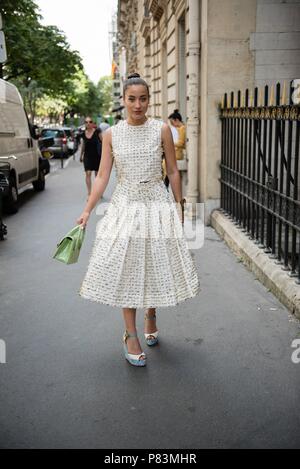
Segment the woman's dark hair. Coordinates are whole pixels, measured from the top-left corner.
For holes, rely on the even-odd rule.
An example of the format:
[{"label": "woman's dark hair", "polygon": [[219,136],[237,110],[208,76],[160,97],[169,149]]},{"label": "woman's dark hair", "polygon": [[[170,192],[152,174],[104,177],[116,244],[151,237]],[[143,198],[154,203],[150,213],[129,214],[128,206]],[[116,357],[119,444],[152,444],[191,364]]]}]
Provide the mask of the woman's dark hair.
[{"label": "woman's dark hair", "polygon": [[125,93],[128,87],[132,85],[142,85],[146,87],[148,95],[149,98],[150,96],[149,87],[145,80],[142,79],[138,73],[133,73],[129,75],[128,76],[124,83],[123,88],[123,97],[125,97]]},{"label": "woman's dark hair", "polygon": [[180,114],[178,109],[175,109],[173,113],[171,113],[168,117],[168,119],[177,119],[181,121],[182,123],[182,118],[181,114]]}]

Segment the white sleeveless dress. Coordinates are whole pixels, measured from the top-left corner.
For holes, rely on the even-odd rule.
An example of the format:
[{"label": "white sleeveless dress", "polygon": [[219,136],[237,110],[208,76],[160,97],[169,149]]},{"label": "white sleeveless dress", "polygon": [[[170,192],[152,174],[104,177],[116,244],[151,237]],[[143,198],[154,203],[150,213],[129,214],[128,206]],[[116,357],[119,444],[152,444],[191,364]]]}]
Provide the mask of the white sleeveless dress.
[{"label": "white sleeveless dress", "polygon": [[201,289],[197,270],[189,249],[175,204],[162,179],[162,154],[161,131],[163,122],[149,117],[143,125],[133,126],[124,120],[111,127],[113,156],[118,181],[105,214],[97,224],[95,240],[85,276],[78,293],[83,298],[112,306],[134,308],[149,308],[174,306],[181,302],[197,295]]}]

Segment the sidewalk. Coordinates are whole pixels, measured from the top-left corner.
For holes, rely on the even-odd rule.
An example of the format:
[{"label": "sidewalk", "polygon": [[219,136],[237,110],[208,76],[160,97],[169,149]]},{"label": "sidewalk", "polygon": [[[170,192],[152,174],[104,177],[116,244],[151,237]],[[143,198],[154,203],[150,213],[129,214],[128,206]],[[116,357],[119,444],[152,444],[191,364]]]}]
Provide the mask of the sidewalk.
[{"label": "sidewalk", "polygon": [[[0,245],[1,323],[0,337],[7,343],[7,364],[0,365],[1,379],[0,396],[1,402],[0,447],[33,448],[171,448],[300,448],[300,365],[292,362],[292,341],[300,337],[300,323],[237,259],[213,228],[206,226],[204,247],[194,251],[202,289],[197,297],[173,308],[157,309],[160,345],[152,349],[145,347],[149,361],[145,368],[134,368],[125,361],[122,345],[123,323],[120,309],[94,303],[79,297],[77,292],[86,269],[94,238],[98,216],[92,212],[78,264],[66,266],[51,259],[57,240],[74,225],[85,204],[86,192],[82,165],[77,161],[71,161],[65,170],[58,170],[47,178],[46,189],[42,194],[24,193],[22,206],[18,214],[6,218],[9,238]],[[116,181],[112,177],[104,197],[108,202]],[[142,340],[143,311],[138,309],[139,334]]]},{"label": "sidewalk", "polygon": [[264,286],[269,290],[295,315],[297,319],[300,319],[300,285],[296,283],[295,277],[290,277],[286,271],[282,269],[282,265],[277,263],[261,249],[244,233],[233,223],[231,219],[226,216],[219,210],[214,210],[211,216],[211,225],[236,255],[254,274],[257,279],[261,281]]}]

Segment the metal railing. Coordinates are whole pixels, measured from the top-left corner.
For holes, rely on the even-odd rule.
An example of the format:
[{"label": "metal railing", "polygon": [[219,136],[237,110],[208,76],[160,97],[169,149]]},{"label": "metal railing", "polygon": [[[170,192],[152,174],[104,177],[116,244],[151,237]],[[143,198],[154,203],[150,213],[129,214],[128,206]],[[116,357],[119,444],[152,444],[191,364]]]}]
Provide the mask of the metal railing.
[{"label": "metal railing", "polygon": [[225,93],[220,107],[221,127],[221,178],[221,208],[224,213],[231,217],[235,224],[248,234],[251,239],[287,271],[289,275],[296,278],[296,283],[300,284],[300,205],[299,170],[300,105],[294,103],[295,89],[293,80],[290,84],[287,100],[285,82],[282,88],[280,83],[276,84],[275,100],[273,84],[270,89],[267,84],[263,90],[254,89],[254,96],[249,96],[248,88],[242,97],[240,91],[230,93],[230,97]]}]

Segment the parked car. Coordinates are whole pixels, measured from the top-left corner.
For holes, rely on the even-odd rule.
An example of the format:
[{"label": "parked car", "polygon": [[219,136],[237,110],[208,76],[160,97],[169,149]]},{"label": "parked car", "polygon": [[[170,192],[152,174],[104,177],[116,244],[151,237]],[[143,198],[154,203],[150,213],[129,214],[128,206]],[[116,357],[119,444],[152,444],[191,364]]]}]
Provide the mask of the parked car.
[{"label": "parked car", "polygon": [[49,160],[54,157],[53,153],[49,151],[49,147],[53,146],[54,142],[53,138],[49,137],[40,137],[38,140],[38,145],[42,156],[47,162],[46,174],[51,171],[50,170],[50,165]]},{"label": "parked car", "polygon": [[8,175],[9,185],[7,193],[3,199],[3,208],[6,213],[16,213],[18,210],[18,190],[31,183],[36,191],[42,191],[45,187],[45,177],[47,162],[42,156],[37,144],[37,137],[32,126],[29,122],[24,106],[22,98],[16,86],[4,80],[0,79],[0,162],[7,163],[9,167]]},{"label": "parked car", "polygon": [[52,154],[53,152],[54,157],[69,157],[68,138],[66,133],[63,128],[45,128],[41,130],[40,139],[53,138],[53,145],[47,148]]},{"label": "parked car", "polygon": [[76,152],[78,148],[77,139],[76,141],[75,134],[72,128],[68,127],[63,127],[63,129],[67,136],[67,144],[69,151],[70,154],[72,154]]},{"label": "parked car", "polygon": [[9,177],[10,167],[8,163],[5,163],[0,161],[0,240],[4,240],[4,238],[7,234],[7,225],[3,223],[2,215],[3,209],[2,211],[3,201],[4,197],[8,194],[9,186]]}]

